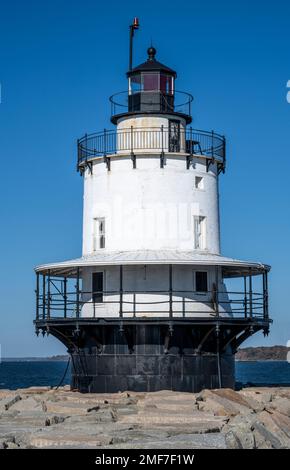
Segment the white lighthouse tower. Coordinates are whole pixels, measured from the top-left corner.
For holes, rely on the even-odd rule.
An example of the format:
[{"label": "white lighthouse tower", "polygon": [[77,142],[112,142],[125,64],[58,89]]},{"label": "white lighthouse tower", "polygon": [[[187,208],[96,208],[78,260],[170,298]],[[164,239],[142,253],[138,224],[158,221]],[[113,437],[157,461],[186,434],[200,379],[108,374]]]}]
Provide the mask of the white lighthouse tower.
[{"label": "white lighthouse tower", "polygon": [[[225,138],[213,132],[195,130],[190,127],[192,95],[176,90],[176,72],[158,61],[155,48],[149,47],[147,61],[134,68],[129,67],[127,91],[111,97],[113,129],[85,136],[78,141],[78,169],[84,178],[83,252],[81,258],[36,267],[37,283],[36,329],[55,335],[66,345],[72,359],[72,386],[82,391],[157,390],[164,389],[197,391],[204,387],[234,387],[234,354],[240,344],[255,331],[263,330],[266,335],[269,328],[267,274],[270,267],[260,263],[239,261],[220,254],[219,176],[225,169]],[[241,289],[227,290],[226,283],[229,278],[241,278]],[[131,27],[131,38],[138,25],[136,20]],[[260,277],[260,291],[257,281]]]}]

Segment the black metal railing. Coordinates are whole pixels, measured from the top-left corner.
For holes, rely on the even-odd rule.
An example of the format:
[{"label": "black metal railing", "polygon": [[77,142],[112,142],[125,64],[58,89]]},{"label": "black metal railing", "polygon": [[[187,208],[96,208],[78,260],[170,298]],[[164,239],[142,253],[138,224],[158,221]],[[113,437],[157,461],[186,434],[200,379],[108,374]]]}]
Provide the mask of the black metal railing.
[{"label": "black metal railing", "polygon": [[156,111],[164,113],[174,113],[181,114],[185,116],[191,116],[191,107],[193,99],[192,95],[186,92],[179,91],[175,91],[171,94],[156,90],[140,90],[128,93],[128,91],[124,91],[114,94],[109,98],[111,105],[111,117],[117,116],[129,112],[152,112]]},{"label": "black metal railing", "polygon": [[[268,295],[265,289],[262,293],[250,291],[233,291],[227,292],[210,291],[202,293],[191,291],[153,291],[120,290],[112,291],[83,291],[76,284],[75,289],[68,292],[66,288],[66,281],[60,287],[56,285],[56,279],[51,278],[46,280],[42,292],[37,289],[36,306],[36,320],[65,319],[110,317],[120,318],[124,317],[129,318],[146,316],[175,318],[182,317],[190,318],[199,317],[213,318],[226,317],[236,319],[248,319],[269,321],[268,306]],[[146,298],[150,296],[150,300]]]},{"label": "black metal railing", "polygon": [[162,126],[144,128],[132,127],[124,129],[112,130],[104,130],[101,132],[91,134],[87,134],[78,140],[78,169],[93,159],[127,153],[132,154],[138,154],[138,152],[179,153],[187,155],[199,155],[216,161],[223,170],[225,165],[226,151],[225,146],[226,144],[225,137],[212,131],[203,131],[190,128],[180,129],[177,137],[172,135],[170,128]]}]

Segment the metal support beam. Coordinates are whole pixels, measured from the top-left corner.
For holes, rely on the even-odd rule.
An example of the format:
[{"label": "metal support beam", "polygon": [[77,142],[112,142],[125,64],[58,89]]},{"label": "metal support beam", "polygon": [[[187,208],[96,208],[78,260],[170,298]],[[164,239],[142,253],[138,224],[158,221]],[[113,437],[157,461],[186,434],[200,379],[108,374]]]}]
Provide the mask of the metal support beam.
[{"label": "metal support beam", "polygon": [[42,317],[44,321],[46,314],[46,277],[47,276],[43,275],[42,282]]},{"label": "metal support beam", "polygon": [[253,316],[253,298],[252,281],[252,275],[251,268],[249,268],[249,273],[250,271],[249,278],[249,293],[250,311],[250,318],[254,317]]},{"label": "metal support beam", "polygon": [[79,318],[80,314],[80,287],[79,283],[80,279],[80,269],[78,266],[77,271],[77,275],[76,292],[76,317]]},{"label": "metal support beam", "polygon": [[265,317],[268,321],[269,317],[269,307],[268,286],[268,273],[266,270],[265,275],[265,287],[266,293],[265,297],[266,297],[265,301],[266,307],[265,311],[266,315]]},{"label": "metal support beam", "polygon": [[216,314],[218,318],[219,316],[219,268],[217,265],[215,268],[215,279],[216,291],[215,295],[216,305]]},{"label": "metal support beam", "polygon": [[164,168],[165,161],[164,150],[164,127],[162,124],[161,129],[161,146],[160,163],[160,167],[163,168]]},{"label": "metal support beam", "polygon": [[134,153],[134,130],[133,126],[131,126],[130,133],[130,145],[131,151],[130,151],[132,163],[133,163],[133,169],[136,169],[136,155]]},{"label": "metal support beam", "polygon": [[171,264],[169,266],[169,317],[172,318],[173,316],[173,301],[172,297],[173,285],[173,268]]},{"label": "metal support beam", "polygon": [[48,271],[47,282],[47,313],[47,318],[50,319],[50,305],[51,301],[50,282],[50,270]]},{"label": "metal support beam", "polygon": [[64,291],[63,296],[64,298],[64,318],[67,318],[67,279],[65,276],[63,281]]},{"label": "metal support beam", "polygon": [[215,328],[216,336],[216,346],[217,360],[217,364],[218,380],[219,388],[222,388],[222,380],[221,367],[220,348],[220,330],[219,325],[216,325],[216,330]]},{"label": "metal support beam", "polygon": [[246,319],[247,317],[248,302],[247,293],[247,278],[248,277],[244,276],[244,315]]},{"label": "metal support beam", "polygon": [[197,352],[199,353],[201,350],[204,344],[211,334],[215,331],[215,327],[213,327],[209,329],[204,335],[199,343],[199,344],[196,351]]},{"label": "metal support beam", "polygon": [[268,278],[267,274],[269,274],[265,271],[263,274],[263,315],[265,320],[268,320],[269,316],[268,307]]},{"label": "metal support beam", "polygon": [[122,319],[123,315],[123,267],[124,266],[120,265],[120,303],[120,308],[119,315]]},{"label": "metal support beam", "polygon": [[36,320],[39,320],[39,273],[37,273],[36,276]]}]

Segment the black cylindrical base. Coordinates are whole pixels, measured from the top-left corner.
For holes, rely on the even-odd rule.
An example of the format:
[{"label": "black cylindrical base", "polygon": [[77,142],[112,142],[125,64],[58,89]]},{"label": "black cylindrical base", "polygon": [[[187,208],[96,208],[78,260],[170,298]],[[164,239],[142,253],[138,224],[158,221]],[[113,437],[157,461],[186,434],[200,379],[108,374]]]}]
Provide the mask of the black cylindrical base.
[{"label": "black cylindrical base", "polygon": [[223,387],[234,388],[235,382],[234,355],[231,350],[219,351],[219,341],[214,331],[209,334],[209,328],[185,325],[174,326],[173,331],[169,330],[168,326],[139,324],[134,326],[125,327],[123,331],[117,325],[103,326],[97,330],[87,329],[78,348],[70,351],[72,359],[72,388],[77,389],[82,392],[116,392],[129,390],[134,391],[156,391],[164,389],[187,392],[197,392],[205,388],[209,389]]}]

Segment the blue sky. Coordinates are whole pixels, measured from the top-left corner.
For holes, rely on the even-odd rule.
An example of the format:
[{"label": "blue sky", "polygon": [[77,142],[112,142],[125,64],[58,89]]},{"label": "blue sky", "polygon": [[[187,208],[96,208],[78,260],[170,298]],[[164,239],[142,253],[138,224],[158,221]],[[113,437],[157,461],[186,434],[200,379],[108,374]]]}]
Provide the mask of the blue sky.
[{"label": "blue sky", "polygon": [[34,266],[41,263],[77,257],[81,252],[82,208],[82,180],[76,171],[76,139],[85,133],[110,128],[108,96],[126,88],[125,74],[128,62],[128,25],[134,16],[140,17],[141,29],[136,33],[134,63],[143,62],[151,38],[158,52],[158,59],[178,71],[178,89],[191,92],[195,98],[193,109],[194,127],[223,133],[227,136],[228,166],[220,181],[221,201],[222,247],[225,255],[271,263],[270,288],[271,314],[275,321],[268,339],[259,334],[244,344],[285,344],[290,337],[289,287],[290,193],[289,175],[290,171],[290,105],[286,100],[286,84],[290,77],[289,52],[290,48],[289,29],[290,4],[282,0],[264,2],[244,0],[230,1],[199,0],[180,3],[148,0],[139,2],[97,1],[2,1],[0,21],[0,77],[2,93],[0,112],[1,196],[0,200],[1,220],[0,240],[1,252],[0,339],[3,356],[22,356],[64,353],[64,347],[54,338],[35,338],[32,323],[34,316]]}]

